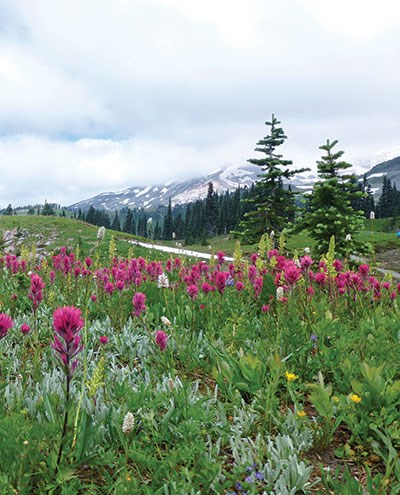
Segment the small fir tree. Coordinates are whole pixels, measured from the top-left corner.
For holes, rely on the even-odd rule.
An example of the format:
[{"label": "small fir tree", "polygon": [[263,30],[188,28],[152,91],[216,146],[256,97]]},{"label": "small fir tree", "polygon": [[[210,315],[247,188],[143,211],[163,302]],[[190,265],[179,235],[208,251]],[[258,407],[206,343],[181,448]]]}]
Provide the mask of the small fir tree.
[{"label": "small fir tree", "polygon": [[255,150],[266,155],[258,159],[248,159],[249,163],[259,166],[262,171],[255,185],[253,194],[247,201],[253,203],[254,208],[244,214],[244,219],[240,225],[242,229],[242,237],[248,242],[254,243],[259,241],[263,234],[273,231],[277,233],[281,231],[293,217],[296,209],[294,201],[295,193],[283,185],[284,178],[289,181],[297,174],[309,170],[305,168],[291,171],[288,167],[292,165],[292,161],[283,159],[281,155],[276,152],[276,148],[284,143],[287,138],[277,119],[272,115],[271,122],[264,123],[270,127],[270,134],[259,141]]},{"label": "small fir tree", "polygon": [[338,140],[331,142],[327,139],[327,143],[319,148],[326,152],[317,163],[318,176],[321,180],[315,183],[312,193],[306,195],[307,205],[305,212],[302,217],[298,220],[295,231],[306,229],[310,232],[311,237],[317,241],[317,250],[321,255],[328,251],[331,238],[334,235],[336,254],[346,257],[354,250],[365,251],[366,245],[354,241],[354,235],[364,227],[363,211],[352,208],[352,202],[363,195],[362,191],[356,190],[354,186],[354,174],[342,174],[353,165],[341,160],[344,151],[333,152]]},{"label": "small fir tree", "polygon": [[52,206],[48,204],[47,200],[46,199],[43,208],[41,212],[41,215],[48,216],[52,216],[55,214],[54,210]]}]

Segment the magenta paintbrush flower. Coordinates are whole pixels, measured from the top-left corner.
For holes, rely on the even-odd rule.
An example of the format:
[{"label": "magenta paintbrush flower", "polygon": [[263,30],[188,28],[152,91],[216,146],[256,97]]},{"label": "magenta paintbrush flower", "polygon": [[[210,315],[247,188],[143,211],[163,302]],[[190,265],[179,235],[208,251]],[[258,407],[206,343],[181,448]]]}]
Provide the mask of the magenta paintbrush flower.
[{"label": "magenta paintbrush flower", "polygon": [[161,351],[163,351],[166,349],[167,345],[168,336],[167,335],[164,331],[160,330],[157,330],[155,333],[155,341]]},{"label": "magenta paintbrush flower", "polygon": [[194,284],[192,284],[188,286],[186,290],[188,294],[191,298],[193,300],[195,300],[197,298],[198,294],[199,291],[197,286]]},{"label": "magenta paintbrush flower", "polygon": [[81,310],[75,307],[71,306],[56,309],[53,315],[53,325],[55,330],[54,341],[51,346],[55,352],[56,357],[65,369],[67,376],[72,377],[77,365],[77,360],[73,360],[76,356],[83,348],[81,341],[80,330],[84,327],[84,322],[81,317]]},{"label": "magenta paintbrush flower", "polygon": [[146,308],[145,303],[146,299],[146,295],[142,293],[138,292],[134,294],[133,301],[132,300],[135,310],[134,315],[136,316],[140,316],[141,312],[145,312]]},{"label": "magenta paintbrush flower", "polygon": [[13,325],[13,321],[10,316],[4,313],[0,313],[0,339],[1,339],[6,336],[6,335],[8,331]]},{"label": "magenta paintbrush flower", "polygon": [[31,283],[28,295],[28,297],[32,302],[33,311],[35,314],[38,308],[43,299],[43,291],[45,284],[42,279],[38,274],[34,273],[31,276]]}]

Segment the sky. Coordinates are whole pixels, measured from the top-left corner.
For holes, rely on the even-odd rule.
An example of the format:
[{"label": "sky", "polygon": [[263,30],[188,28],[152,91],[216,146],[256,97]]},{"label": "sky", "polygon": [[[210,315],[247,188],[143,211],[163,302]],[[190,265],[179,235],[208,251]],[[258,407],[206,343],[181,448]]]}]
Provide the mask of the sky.
[{"label": "sky", "polygon": [[247,159],[262,157],[254,149],[258,140],[267,135],[272,113],[278,118],[288,138],[279,151],[285,159],[293,160],[294,166],[315,168],[326,140],[340,140],[337,148],[345,151],[344,157],[358,174],[368,170],[381,152],[400,150],[400,2],[395,0],[112,0],[0,0],[0,208],[48,202],[67,206],[100,193],[206,175],[220,168],[245,165]]}]

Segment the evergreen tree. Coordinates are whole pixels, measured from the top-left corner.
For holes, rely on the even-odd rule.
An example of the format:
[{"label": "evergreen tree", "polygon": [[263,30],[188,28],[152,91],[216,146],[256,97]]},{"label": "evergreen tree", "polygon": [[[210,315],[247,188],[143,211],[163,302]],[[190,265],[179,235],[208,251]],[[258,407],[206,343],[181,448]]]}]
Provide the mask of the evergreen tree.
[{"label": "evergreen tree", "polygon": [[121,229],[119,217],[118,212],[118,210],[116,210],[114,218],[111,225],[111,229],[116,231],[120,231]]},{"label": "evergreen tree", "polygon": [[133,226],[133,216],[132,212],[130,208],[128,208],[124,224],[122,230],[127,233],[132,234]]},{"label": "evergreen tree", "polygon": [[88,210],[85,218],[86,222],[93,225],[96,225],[95,218],[96,220],[96,212],[95,208],[91,205]]},{"label": "evergreen tree", "polygon": [[155,240],[160,240],[162,236],[162,231],[158,220],[156,220],[156,223],[154,228],[154,232],[153,236]]},{"label": "evergreen tree", "polygon": [[213,237],[217,234],[218,212],[218,202],[217,197],[214,191],[213,182],[209,182],[207,196],[205,202],[205,235],[209,237]]},{"label": "evergreen tree", "polygon": [[184,223],[182,215],[183,214],[179,211],[175,218],[174,219],[174,226],[176,237],[176,239],[183,239],[184,237]]},{"label": "evergreen tree", "polygon": [[194,241],[194,233],[192,217],[192,203],[188,203],[186,207],[185,216],[184,233],[184,236],[185,244],[192,244]]},{"label": "evergreen tree", "polygon": [[14,211],[11,204],[8,204],[8,205],[5,210],[3,214],[7,216],[9,216],[13,215]]},{"label": "evergreen tree", "polygon": [[172,212],[171,199],[170,197],[168,205],[167,212],[164,218],[163,232],[162,236],[164,240],[172,240],[174,229],[173,219]]},{"label": "evergreen tree", "polygon": [[393,189],[390,179],[383,175],[383,181],[381,194],[378,200],[377,207],[377,216],[380,218],[387,218],[393,216],[394,208],[394,199],[395,195]]},{"label": "evergreen tree", "polygon": [[370,216],[371,212],[375,212],[376,207],[373,192],[370,183],[367,182],[366,174],[365,173],[363,180],[363,191],[365,195],[364,199],[363,208],[362,208],[364,212],[366,218],[370,218]]},{"label": "evergreen tree", "polygon": [[54,210],[47,202],[47,200],[45,200],[44,206],[41,212],[42,215],[46,216],[50,216],[54,215]]},{"label": "evergreen tree", "polygon": [[265,157],[258,159],[248,159],[249,163],[259,166],[262,171],[254,188],[254,193],[248,201],[254,204],[254,210],[247,212],[241,225],[243,237],[249,242],[257,242],[264,233],[273,231],[278,232],[282,230],[293,216],[296,208],[294,202],[295,193],[283,187],[283,179],[290,180],[295,175],[309,169],[288,170],[293,161],[283,159],[281,155],[276,153],[276,148],[284,143],[287,137],[279,126],[280,122],[272,114],[272,121],[264,123],[270,127],[270,134],[258,142],[255,151],[264,153]]},{"label": "evergreen tree", "polygon": [[309,230],[310,234],[318,243],[317,249],[320,254],[327,253],[331,236],[335,236],[336,253],[342,256],[347,256],[351,249],[363,249],[362,245],[354,241],[354,234],[363,228],[363,211],[354,210],[351,204],[352,200],[360,198],[363,192],[354,190],[354,175],[341,173],[352,167],[349,163],[340,160],[344,152],[342,151],[334,152],[333,149],[338,141],[330,142],[328,139],[326,144],[319,148],[327,153],[317,163],[318,175],[321,180],[315,183],[312,193],[306,196],[308,201],[306,211],[296,224],[295,232],[304,229]]}]

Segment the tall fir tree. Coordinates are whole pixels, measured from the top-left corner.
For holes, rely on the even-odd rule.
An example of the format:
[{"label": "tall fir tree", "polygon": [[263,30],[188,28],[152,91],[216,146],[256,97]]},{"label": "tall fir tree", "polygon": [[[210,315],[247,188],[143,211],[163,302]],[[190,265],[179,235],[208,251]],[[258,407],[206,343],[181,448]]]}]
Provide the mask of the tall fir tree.
[{"label": "tall fir tree", "polygon": [[213,237],[217,234],[218,214],[218,202],[217,197],[214,191],[213,182],[210,181],[208,184],[208,189],[207,196],[205,202],[205,235],[208,237]]},{"label": "tall fir tree", "polygon": [[351,202],[363,196],[361,191],[354,190],[354,174],[343,174],[353,165],[341,160],[344,151],[333,152],[333,149],[339,141],[330,142],[328,139],[326,144],[319,147],[326,153],[317,163],[317,169],[320,180],[314,184],[312,193],[306,196],[308,202],[305,212],[296,224],[295,231],[307,229],[312,237],[317,241],[317,250],[321,255],[328,251],[330,239],[334,235],[336,253],[340,256],[346,256],[351,252],[355,250],[361,251],[365,250],[365,245],[355,242],[354,235],[364,227],[363,212],[352,207]]},{"label": "tall fir tree", "polygon": [[377,216],[380,218],[387,218],[393,215],[394,207],[394,194],[392,185],[390,179],[383,175],[383,180],[381,194],[378,200],[377,205]]},{"label": "tall fir tree", "polygon": [[281,155],[276,152],[276,148],[282,145],[287,138],[277,119],[272,115],[271,122],[264,123],[270,127],[270,134],[259,141],[255,150],[266,155],[262,158],[256,159],[249,159],[248,162],[261,168],[262,173],[258,176],[259,178],[254,187],[254,193],[247,201],[253,203],[254,208],[244,214],[244,220],[240,225],[242,229],[242,237],[248,242],[253,243],[258,241],[264,233],[269,233],[273,230],[276,234],[281,231],[293,217],[296,209],[294,201],[295,193],[283,186],[283,179],[290,181],[296,174],[310,170],[306,168],[291,170],[287,167],[292,166],[292,161],[283,159]]},{"label": "tall fir tree", "polygon": [[119,231],[121,230],[120,222],[118,212],[118,210],[116,210],[115,215],[112,222],[111,227],[112,230]]},{"label": "tall fir tree", "polygon": [[171,199],[170,197],[168,204],[167,212],[164,218],[163,230],[163,234],[162,236],[164,240],[172,240],[174,229],[174,225],[172,213]]},{"label": "tall fir tree", "polygon": [[131,234],[133,233],[133,217],[132,210],[129,208],[128,207],[124,224],[123,225],[123,232],[125,232]]}]

